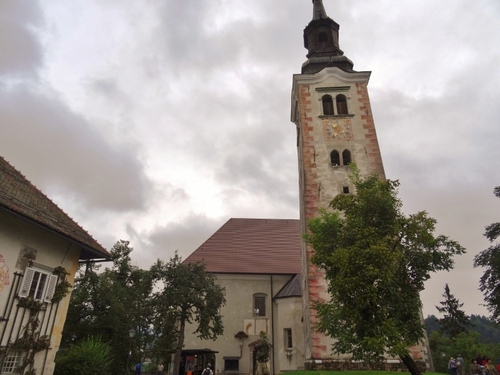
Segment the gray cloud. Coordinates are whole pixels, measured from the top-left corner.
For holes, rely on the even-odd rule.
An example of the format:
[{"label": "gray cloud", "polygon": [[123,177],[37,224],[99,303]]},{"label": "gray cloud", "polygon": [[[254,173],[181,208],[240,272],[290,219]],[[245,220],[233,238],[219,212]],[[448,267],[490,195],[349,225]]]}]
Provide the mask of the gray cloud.
[{"label": "gray cloud", "polygon": [[[310,1],[292,0],[281,3],[261,0],[251,2],[151,0],[145,3],[79,0],[21,7],[25,0],[7,1],[1,9],[0,36],[0,48],[11,53],[0,55],[0,118],[3,124],[0,145],[3,155],[47,193],[56,195],[61,206],[75,209],[75,218],[100,241],[110,245],[119,238],[130,239],[135,248],[134,256],[145,268],[158,257],[169,258],[176,249],[185,257],[231,217],[298,217],[298,187],[295,126],[289,121],[291,79],[306,59],[301,32],[313,15]],[[401,194],[406,212],[425,210],[438,220],[438,231],[460,241],[470,252],[456,262],[455,271],[434,276],[424,294],[424,312],[434,313],[446,281],[470,313],[484,312],[476,286],[481,271],[472,268],[473,255],[488,244],[482,236],[484,226],[499,219],[494,209],[500,203],[490,192],[500,179],[497,163],[500,158],[497,104],[500,100],[498,64],[499,53],[500,3],[496,0],[486,0],[472,6],[465,0],[444,0],[438,4],[430,0],[382,0],[361,5],[349,1],[325,2],[328,14],[341,25],[340,45],[358,70],[373,70],[369,90],[387,177],[401,180]]]},{"label": "gray cloud", "polygon": [[133,147],[125,145],[121,146],[109,144],[101,133],[97,132],[81,117],[72,112],[54,97],[49,97],[35,93],[25,88],[0,91],[0,115],[3,125],[2,136],[0,140],[3,155],[40,187],[43,191],[52,191],[74,197],[89,208],[119,211],[143,208],[150,188],[148,180],[144,173],[143,168],[131,151]]},{"label": "gray cloud", "polygon": [[4,79],[8,74],[12,77],[36,77],[37,70],[42,63],[43,55],[41,43],[35,31],[43,25],[42,11],[37,1],[15,0],[7,0],[0,3],[0,79]]},{"label": "gray cloud", "polygon": [[210,219],[202,215],[192,213],[183,218],[164,226],[153,227],[150,231],[144,232],[139,232],[130,227],[128,233],[134,243],[134,247],[137,249],[136,254],[144,268],[148,267],[158,258],[165,260],[170,259],[176,251],[185,259],[194,250],[210,237],[225,221]]}]

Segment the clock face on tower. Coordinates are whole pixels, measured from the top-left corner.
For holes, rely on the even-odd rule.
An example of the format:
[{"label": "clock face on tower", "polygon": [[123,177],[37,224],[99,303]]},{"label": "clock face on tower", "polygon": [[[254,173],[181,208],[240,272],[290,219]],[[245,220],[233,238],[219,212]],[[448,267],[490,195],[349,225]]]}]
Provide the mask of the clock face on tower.
[{"label": "clock face on tower", "polygon": [[352,130],[351,123],[350,119],[329,119],[327,120],[323,120],[323,124],[325,132],[325,136],[326,140],[337,139],[352,139]]}]

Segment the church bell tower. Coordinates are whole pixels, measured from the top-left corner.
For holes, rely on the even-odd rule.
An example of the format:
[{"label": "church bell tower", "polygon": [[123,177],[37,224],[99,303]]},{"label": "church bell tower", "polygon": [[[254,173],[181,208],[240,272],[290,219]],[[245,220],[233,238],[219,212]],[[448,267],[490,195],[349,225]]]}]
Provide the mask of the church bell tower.
[{"label": "church bell tower", "polygon": [[[385,175],[367,88],[371,72],[367,71],[355,71],[353,62],[346,57],[339,44],[339,25],[332,19],[327,16],[322,0],[313,0],[313,18],[304,30],[304,45],[307,50],[307,59],[302,66],[301,73],[293,76],[291,104],[291,121],[296,124],[297,135],[301,231],[306,234],[308,220],[317,216],[320,208],[327,207],[335,195],[353,193],[349,177],[349,164],[355,163],[362,177],[377,175],[385,179]],[[332,355],[331,348],[333,342],[331,338],[315,331],[314,327],[317,321],[317,314],[313,306],[316,301],[328,300],[327,284],[322,272],[310,263],[313,249],[302,240],[301,249],[303,312],[306,369],[319,362],[324,363],[349,359]],[[425,342],[409,349],[414,359],[426,362],[427,368],[432,368],[427,340]]]},{"label": "church bell tower", "polygon": [[[339,45],[339,25],[327,16],[322,0],[313,0],[313,18],[304,30],[304,45],[308,52],[307,59],[302,66],[301,73],[293,76],[291,121],[296,124],[298,155],[300,198],[300,217],[303,234],[307,229],[307,220],[317,216],[319,207],[327,207],[332,199],[338,194],[348,194],[352,192],[349,176],[349,163],[355,163],[359,169],[361,176],[376,175],[385,178],[383,165],[370,104],[367,87],[371,72],[353,70],[353,63],[344,54]],[[302,270],[306,368],[313,361],[331,359],[331,339],[313,329],[317,318],[313,302],[328,299],[326,282],[321,271],[310,263],[312,249],[303,241],[302,246]]]}]

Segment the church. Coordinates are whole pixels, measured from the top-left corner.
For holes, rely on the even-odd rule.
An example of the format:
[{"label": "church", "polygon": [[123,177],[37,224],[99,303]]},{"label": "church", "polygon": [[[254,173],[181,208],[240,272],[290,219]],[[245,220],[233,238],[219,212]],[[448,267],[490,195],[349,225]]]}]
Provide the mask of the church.
[{"label": "church", "polygon": [[[368,94],[369,71],[355,71],[353,62],[343,54],[339,42],[339,24],[328,17],[321,0],[313,0],[313,17],[304,30],[304,46],[307,50],[307,59],[301,67],[301,73],[293,75],[291,99],[291,120],[296,126],[299,179],[300,220],[268,219],[231,219],[187,258],[185,262],[204,261],[208,271],[215,274],[220,285],[225,286],[227,304],[221,311],[224,323],[224,334],[215,341],[201,341],[186,331],[185,350],[203,349],[213,354],[215,373],[255,374],[256,364],[254,348],[260,341],[259,332],[265,332],[272,346],[269,366],[271,374],[300,369],[326,368],[343,369],[349,358],[331,354],[332,339],[313,329],[317,318],[313,305],[317,301],[328,299],[326,280],[321,273],[310,261],[313,249],[302,240],[301,234],[306,232],[308,220],[317,216],[321,207],[326,207],[337,194],[350,194],[353,190],[349,178],[349,164],[356,163],[362,176],[375,175],[386,178]],[[411,348],[413,358],[431,368],[428,348],[424,345]],[[387,358],[387,368],[398,368],[400,360]],[[195,359],[194,371],[205,365]]]}]

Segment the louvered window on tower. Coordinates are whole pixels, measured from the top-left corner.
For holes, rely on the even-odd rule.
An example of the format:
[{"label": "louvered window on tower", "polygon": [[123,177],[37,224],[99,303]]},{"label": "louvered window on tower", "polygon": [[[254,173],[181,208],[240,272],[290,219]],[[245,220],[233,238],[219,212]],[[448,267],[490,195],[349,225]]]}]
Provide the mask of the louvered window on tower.
[{"label": "louvered window on tower", "polygon": [[330,155],[331,161],[331,165],[334,166],[339,166],[340,164],[340,155],[338,151],[337,150],[333,150]]},{"label": "louvered window on tower", "polygon": [[336,100],[337,114],[340,115],[346,115],[348,114],[347,99],[345,95],[341,94],[340,94],[336,96]]},{"label": "louvered window on tower", "polygon": [[343,165],[347,165],[351,164],[351,155],[350,151],[346,149],[346,150],[343,151],[342,156],[343,161]]},{"label": "louvered window on tower", "polygon": [[333,98],[329,95],[324,95],[322,98],[323,114],[326,115],[334,115],[333,100]]},{"label": "louvered window on tower", "polygon": [[318,40],[320,43],[324,43],[328,42],[328,36],[326,32],[320,32],[318,36]]},{"label": "louvered window on tower", "polygon": [[258,294],[260,295],[254,295],[254,316],[266,316],[266,296],[262,294]]},{"label": "louvered window on tower", "polygon": [[50,302],[53,297],[57,280],[57,276],[30,267],[26,269],[19,293],[19,297],[29,297],[39,301]]}]

